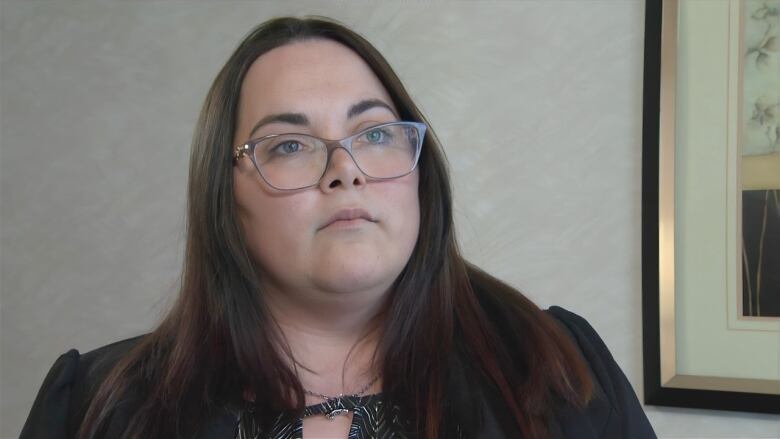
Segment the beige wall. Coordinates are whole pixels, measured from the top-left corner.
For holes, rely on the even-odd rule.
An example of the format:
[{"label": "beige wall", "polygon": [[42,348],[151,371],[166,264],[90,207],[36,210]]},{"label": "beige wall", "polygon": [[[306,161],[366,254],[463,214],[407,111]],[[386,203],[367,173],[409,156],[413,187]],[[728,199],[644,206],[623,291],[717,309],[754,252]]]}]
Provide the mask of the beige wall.
[{"label": "beige wall", "polygon": [[[458,229],[467,257],[526,292],[542,306],[562,305],[586,317],[602,336],[641,397],[642,391],[640,300],[641,97],[643,34],[643,1],[596,1],[409,3],[194,1],[141,2],[3,1],[0,11],[0,164],[2,268],[0,308],[0,438],[16,437],[45,373],[59,354],[72,347],[85,351],[150,329],[175,292],[183,244],[184,202],[189,142],[197,113],[211,79],[242,36],[256,23],[277,14],[322,14],[343,20],[373,41],[396,68],[446,146],[454,177]],[[780,432],[778,417],[723,412],[647,407],[647,412],[660,437],[776,437]]]}]

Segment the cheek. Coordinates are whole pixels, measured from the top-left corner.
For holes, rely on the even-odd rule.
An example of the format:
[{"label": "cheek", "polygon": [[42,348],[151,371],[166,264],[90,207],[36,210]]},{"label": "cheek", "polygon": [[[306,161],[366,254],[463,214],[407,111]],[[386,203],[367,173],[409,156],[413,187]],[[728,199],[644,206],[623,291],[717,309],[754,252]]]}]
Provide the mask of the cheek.
[{"label": "cheek", "polygon": [[420,222],[420,208],[418,195],[415,187],[414,192],[405,199],[407,207],[406,211],[407,225],[409,232],[413,237],[415,241],[419,232]]},{"label": "cheek", "polygon": [[247,247],[256,262],[262,266],[268,267],[281,259],[291,262],[295,261],[301,241],[301,235],[308,232],[308,223],[304,220],[308,217],[304,212],[306,204],[301,202],[295,197],[275,197],[268,194],[254,182],[249,182],[240,177],[234,179],[234,187],[238,217],[245,237]]},{"label": "cheek", "polygon": [[404,245],[404,251],[410,254],[418,238],[420,223],[420,209],[418,193],[418,178],[416,172],[398,182],[401,184],[390,199],[389,205],[392,206],[393,213],[397,218],[397,237]]}]

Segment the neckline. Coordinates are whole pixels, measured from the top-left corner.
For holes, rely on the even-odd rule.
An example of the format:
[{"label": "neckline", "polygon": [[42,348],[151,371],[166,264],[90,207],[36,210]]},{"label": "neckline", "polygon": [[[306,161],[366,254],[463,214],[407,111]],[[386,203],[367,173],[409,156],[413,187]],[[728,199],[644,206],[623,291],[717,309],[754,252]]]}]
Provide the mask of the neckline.
[{"label": "neckline", "polygon": [[380,402],[382,394],[380,393],[358,396],[345,396],[338,398],[311,405],[305,407],[302,417],[331,413],[335,410],[341,409],[346,410],[353,411],[362,407]]}]

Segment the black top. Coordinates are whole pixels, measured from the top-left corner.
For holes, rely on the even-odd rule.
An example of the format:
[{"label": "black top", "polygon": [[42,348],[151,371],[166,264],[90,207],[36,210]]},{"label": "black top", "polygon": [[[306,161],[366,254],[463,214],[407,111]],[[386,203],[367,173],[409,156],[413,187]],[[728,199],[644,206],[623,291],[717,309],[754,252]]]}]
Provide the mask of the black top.
[{"label": "black top", "polygon": [[[656,437],[629,382],[594,329],[583,318],[560,307],[552,307],[546,311],[558,320],[575,341],[591,371],[594,385],[594,397],[584,411],[568,406],[558,407],[550,421],[550,430],[554,438],[627,438],[640,439]],[[58,358],[45,378],[21,433],[20,439],[60,439],[73,438],[98,385],[118,359],[134,345],[140,337],[114,343],[81,355],[77,350],[71,349]],[[475,416],[482,417],[481,430],[475,437],[495,439],[521,437],[499,393],[473,380],[465,380],[465,386],[482,386],[482,398],[474,404]],[[202,439],[236,439],[241,413],[225,408],[209,412],[195,438]],[[111,419],[105,438],[119,438],[132,417],[131,403],[120,407]]]}]

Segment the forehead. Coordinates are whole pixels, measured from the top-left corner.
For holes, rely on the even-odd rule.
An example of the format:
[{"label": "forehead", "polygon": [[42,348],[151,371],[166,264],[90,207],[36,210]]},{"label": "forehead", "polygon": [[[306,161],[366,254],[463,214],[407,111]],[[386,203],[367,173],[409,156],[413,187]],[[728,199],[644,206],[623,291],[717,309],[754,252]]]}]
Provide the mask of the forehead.
[{"label": "forehead", "polygon": [[255,112],[272,111],[307,111],[306,107],[329,106],[338,106],[342,101],[346,105],[350,104],[356,99],[379,98],[392,105],[390,97],[381,82],[362,58],[349,48],[335,41],[324,39],[313,39],[291,43],[275,48],[257,58],[246,74],[241,90],[241,109]]}]

